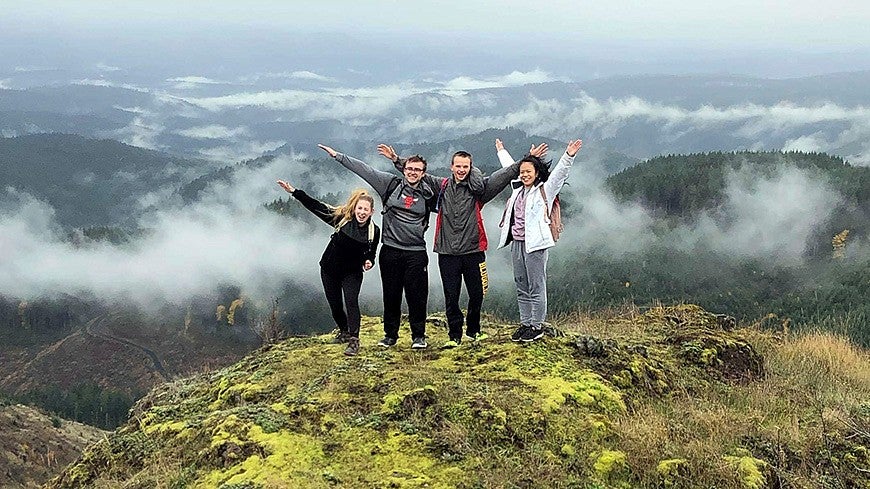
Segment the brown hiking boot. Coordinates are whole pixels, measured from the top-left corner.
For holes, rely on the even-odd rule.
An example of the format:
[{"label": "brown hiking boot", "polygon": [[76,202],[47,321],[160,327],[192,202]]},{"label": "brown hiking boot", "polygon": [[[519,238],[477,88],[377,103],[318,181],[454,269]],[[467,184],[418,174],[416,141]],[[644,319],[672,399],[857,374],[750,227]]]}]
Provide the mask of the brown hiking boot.
[{"label": "brown hiking boot", "polygon": [[351,336],[348,340],[348,345],[344,351],[344,355],[349,356],[354,356],[359,353],[360,345],[359,339]]}]

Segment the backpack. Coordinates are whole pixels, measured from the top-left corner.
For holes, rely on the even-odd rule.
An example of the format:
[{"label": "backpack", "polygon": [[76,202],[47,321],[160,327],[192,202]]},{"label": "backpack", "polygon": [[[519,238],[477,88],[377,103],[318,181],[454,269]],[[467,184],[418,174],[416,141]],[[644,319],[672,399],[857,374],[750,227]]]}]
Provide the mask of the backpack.
[{"label": "backpack", "polygon": [[554,242],[558,241],[559,238],[564,229],[561,217],[561,206],[558,194],[555,198],[551,209],[547,209],[547,197],[542,184],[540,187],[541,194],[544,200],[545,209],[550,221],[549,226]]}]

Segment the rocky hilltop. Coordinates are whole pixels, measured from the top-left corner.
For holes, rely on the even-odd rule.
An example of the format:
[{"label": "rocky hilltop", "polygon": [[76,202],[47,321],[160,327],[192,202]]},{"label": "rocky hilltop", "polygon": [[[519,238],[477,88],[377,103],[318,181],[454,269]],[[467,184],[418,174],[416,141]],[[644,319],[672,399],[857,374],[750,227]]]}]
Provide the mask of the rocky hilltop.
[{"label": "rocky hilltop", "polygon": [[[92,447],[47,486],[53,488],[105,487],[300,488],[357,487],[501,488],[506,487],[688,487],[749,488],[776,487],[870,487],[870,362],[866,353],[838,336],[820,333],[764,333],[756,326],[738,328],[732,318],[707,312],[696,306],[683,305],[625,312],[608,318],[567,317],[542,341],[521,345],[508,340],[513,326],[487,322],[490,340],[449,350],[411,351],[405,337],[390,351],[372,346],[380,335],[380,320],[364,317],[361,355],[347,358],[326,336],[290,339],[262,348],[231,367],[158,386],[135,406],[128,423]],[[447,336],[433,324],[431,331],[434,340]]]}]

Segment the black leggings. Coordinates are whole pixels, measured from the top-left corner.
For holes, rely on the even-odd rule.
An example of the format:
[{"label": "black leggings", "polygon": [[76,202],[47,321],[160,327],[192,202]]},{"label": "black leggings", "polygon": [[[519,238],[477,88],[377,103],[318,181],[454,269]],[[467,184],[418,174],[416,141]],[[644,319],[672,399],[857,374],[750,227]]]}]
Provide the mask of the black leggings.
[{"label": "black leggings", "polygon": [[359,295],[363,276],[362,272],[349,274],[342,276],[333,276],[321,269],[321,277],[324,290],[334,320],[340,331],[359,338],[360,322]]}]

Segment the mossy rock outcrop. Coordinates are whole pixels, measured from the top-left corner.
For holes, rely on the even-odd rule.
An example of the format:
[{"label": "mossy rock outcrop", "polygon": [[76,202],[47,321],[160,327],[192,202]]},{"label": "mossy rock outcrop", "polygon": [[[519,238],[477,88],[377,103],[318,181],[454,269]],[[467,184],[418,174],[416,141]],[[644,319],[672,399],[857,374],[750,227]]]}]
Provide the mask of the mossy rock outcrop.
[{"label": "mossy rock outcrop", "polygon": [[[48,486],[55,488],[101,487],[230,488],[426,487],[431,488],[562,487],[700,487],[686,477],[706,473],[692,460],[665,453],[648,468],[642,468],[635,452],[623,450],[624,436],[621,428],[641,406],[662,405],[712,385],[724,390],[764,376],[764,361],[741,330],[717,326],[717,317],[694,306],[678,306],[610,320],[587,332],[582,324],[559,324],[566,336],[523,345],[508,340],[513,326],[486,323],[492,338],[480,344],[464,343],[457,349],[412,351],[404,339],[391,350],[376,347],[381,321],[364,317],[361,355],[345,358],[342,346],[330,344],[327,336],[290,339],[259,350],[229,368],[160,386],[136,405],[128,423],[89,450]],[[741,487],[744,478],[736,469],[718,487]],[[723,446],[717,470],[727,466],[734,452]],[[446,337],[446,331],[430,331],[431,343]],[[624,333],[603,337],[610,326]],[[699,356],[687,351],[696,343],[701,349]]]}]

